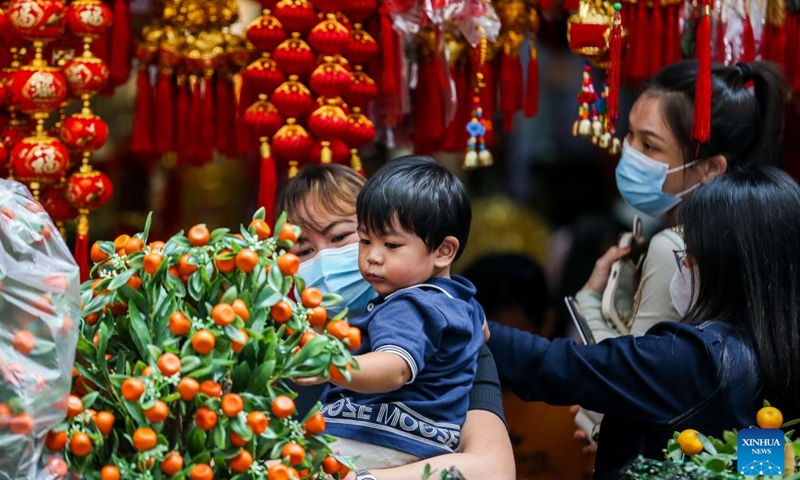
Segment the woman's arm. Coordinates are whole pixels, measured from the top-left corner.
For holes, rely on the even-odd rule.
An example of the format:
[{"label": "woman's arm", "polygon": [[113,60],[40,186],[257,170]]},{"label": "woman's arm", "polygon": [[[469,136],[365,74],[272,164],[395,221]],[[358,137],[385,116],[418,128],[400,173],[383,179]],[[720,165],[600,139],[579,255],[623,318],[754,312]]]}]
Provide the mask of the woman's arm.
[{"label": "woman's arm", "polygon": [[670,291],[670,284],[677,269],[677,265],[673,251],[685,249],[685,245],[681,236],[671,229],[656,234],[650,243],[642,272],[639,303],[630,333],[636,336],[644,335],[654,324],[664,321],[681,321],[681,316],[677,311],[672,301]]},{"label": "woman's arm", "polygon": [[371,473],[379,480],[405,480],[421,478],[427,464],[434,472],[456,467],[466,480],[514,480],[516,473],[512,448],[505,425],[501,419],[493,413],[483,410],[470,410],[467,414],[467,419],[461,431],[461,452],[434,457],[403,466],[390,469],[372,470]]},{"label": "woman's arm", "polygon": [[602,315],[602,296],[608,280],[613,263],[630,252],[629,248],[622,249],[616,246],[610,248],[596,263],[591,275],[584,287],[576,295],[576,300],[591,330],[596,342],[619,336],[619,332],[608,325]]}]

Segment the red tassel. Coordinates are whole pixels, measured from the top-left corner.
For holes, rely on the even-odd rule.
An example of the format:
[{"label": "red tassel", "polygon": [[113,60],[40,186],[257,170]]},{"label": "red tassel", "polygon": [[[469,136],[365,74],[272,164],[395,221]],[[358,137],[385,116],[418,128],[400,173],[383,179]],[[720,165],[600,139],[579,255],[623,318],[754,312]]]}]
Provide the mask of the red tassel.
[{"label": "red tassel", "polygon": [[786,27],[786,22],[783,26],[775,27],[774,47],[773,60],[785,69],[786,67],[786,46],[787,42]]},{"label": "red tassel", "polygon": [[773,34],[772,31],[772,26],[766,23],[763,28],[761,41],[759,49],[759,52],[763,60],[772,60],[771,55],[771,46]]},{"label": "red tassel", "polygon": [[628,32],[627,52],[626,52],[624,68],[622,70],[626,80],[634,80],[633,74],[634,70],[636,49],[639,47],[632,41],[638,38],[636,35],[638,26],[636,22],[637,5],[626,2],[622,4],[623,12],[622,17],[624,22],[623,26]]},{"label": "red tassel", "polygon": [[260,150],[261,154],[260,177],[258,196],[258,205],[265,207],[265,217],[270,224],[275,217],[275,207],[277,187],[277,175],[275,162],[271,154],[270,147],[266,137],[262,137]]},{"label": "red tassel", "polygon": [[76,239],[74,247],[74,256],[79,267],[80,277],[81,284],[89,279],[90,268],[89,265],[89,238],[88,234],[89,224],[88,218],[86,214],[81,214],[77,219],[77,226]]},{"label": "red tassel", "polygon": [[787,58],[787,64],[793,65],[794,69],[789,79],[793,90],[800,90],[800,18],[797,14],[787,15],[787,21],[791,21],[794,25],[794,34],[792,37],[788,37],[787,40],[793,47],[793,56]]},{"label": "red tassel", "polygon": [[698,71],[695,96],[692,138],[701,143],[710,140],[711,82],[711,62],[710,53],[711,42],[710,9],[707,0],[703,2],[702,11],[698,21],[696,37],[696,55],[698,62]]},{"label": "red tassel", "polygon": [[151,129],[153,124],[152,119],[153,107],[153,94],[149,76],[149,70],[147,65],[140,65],[137,80],[137,92],[132,135],[130,148],[133,153],[150,153],[153,149],[153,145]]},{"label": "red tassel", "polygon": [[725,64],[731,62],[726,62],[727,52],[725,35],[726,33],[726,26],[720,18],[716,25],[716,32],[714,49],[713,50],[712,61]]},{"label": "red tassel", "polygon": [[155,100],[155,105],[157,105],[157,111],[155,114],[155,151],[160,154],[163,154],[170,151],[174,148],[174,131],[173,120],[174,114],[172,80],[171,70],[167,68],[161,70],[158,76],[156,87]]},{"label": "red tassel", "polygon": [[648,77],[650,64],[647,47],[651,41],[650,32],[650,23],[648,20],[648,15],[647,6],[645,0],[638,0],[636,11],[636,28],[635,45],[631,45],[633,50],[631,53],[634,58],[631,67],[631,76],[634,81],[642,81]]},{"label": "red tassel", "polygon": [[494,114],[496,109],[496,99],[497,95],[496,86],[495,75],[490,62],[486,62],[483,67],[484,84],[485,86],[481,91],[481,105],[483,109],[483,118],[487,120],[487,129],[484,138],[485,143],[487,147],[491,147],[495,145],[496,141],[496,136],[494,132],[493,123]]},{"label": "red tassel", "polygon": [[455,83],[457,104],[454,118],[447,124],[445,133],[443,138],[442,149],[446,151],[462,150],[464,143],[461,143],[461,132],[465,131],[463,117],[465,104],[468,109],[469,89],[469,83],[465,75],[465,71],[464,67],[451,65],[450,68],[450,73]]},{"label": "red tassel", "polygon": [[413,135],[414,149],[416,153],[429,153],[438,149],[444,135],[444,115],[442,91],[439,86],[437,62],[433,59],[424,59],[420,65],[417,85],[413,95],[414,103],[414,111],[423,113],[416,116],[416,122]]},{"label": "red tassel", "polygon": [[108,66],[109,60],[109,51],[110,45],[109,41],[109,36],[104,36],[95,40],[91,44],[91,51],[94,56],[101,60]]},{"label": "red tassel", "polygon": [[661,0],[655,0],[652,4],[652,16],[650,24],[651,35],[650,36],[651,42],[648,72],[649,71],[648,77],[655,75],[663,65],[662,50],[662,44],[663,40],[662,33],[664,27],[663,22]]},{"label": "red tassel", "polygon": [[671,5],[666,7],[667,13],[666,30],[664,50],[664,65],[670,64],[678,61],[682,58],[679,34],[680,29],[679,18],[679,11],[680,7],[676,5]]},{"label": "red tassel", "polygon": [[115,0],[113,8],[113,14],[114,22],[109,36],[110,46],[109,71],[109,84],[114,85],[120,85],[126,82],[130,76],[131,62],[131,47],[132,43],[131,26],[131,17],[130,6],[127,0]]},{"label": "red tassel", "polygon": [[189,106],[188,127],[185,152],[186,154],[186,163],[194,165],[199,164],[199,153],[202,148],[201,143],[197,138],[201,133],[201,115],[202,109],[201,105],[202,99],[200,84],[196,76],[190,74],[189,79],[190,99]]},{"label": "red tassel", "polygon": [[381,58],[379,90],[379,106],[386,125],[391,127],[399,125],[402,121],[403,113],[403,99],[401,75],[401,46],[399,37],[392,27],[392,21],[387,6],[383,2],[379,8],[380,18]]},{"label": "red tassel", "polygon": [[239,96],[237,108],[237,134],[236,138],[237,150],[239,154],[246,154],[255,150],[255,139],[251,133],[250,128],[244,120],[244,114],[246,110],[255,100],[258,97],[252,85],[243,80]]},{"label": "red tassel", "polygon": [[742,42],[742,49],[739,62],[749,63],[755,60],[756,54],[755,38],[749,14],[745,14],[743,21]]},{"label": "red tassel", "polygon": [[229,76],[221,72],[216,75],[216,89],[217,123],[215,133],[215,149],[227,156],[235,156],[236,132],[235,124],[236,118],[234,110],[235,108],[233,94],[233,87]]},{"label": "red tassel", "polygon": [[190,107],[189,82],[188,77],[184,76],[178,79],[178,95],[176,103],[175,142],[175,148],[177,155],[178,165],[186,165],[186,152],[189,135],[189,113]]},{"label": "red tassel", "polygon": [[522,95],[522,70],[519,56],[508,52],[504,52],[501,59],[500,79],[502,87],[500,91],[500,109],[503,114],[503,131],[509,131],[513,130],[514,115],[521,107],[523,102]]},{"label": "red tassel", "polygon": [[538,54],[536,48],[534,35],[531,35],[530,42],[530,56],[527,71],[527,77],[524,112],[525,117],[532,117],[538,114],[539,102],[539,84],[540,80],[539,75]]},{"label": "red tassel", "polygon": [[214,141],[214,114],[213,77],[206,76],[201,79],[198,88],[202,94],[202,98],[200,106],[199,122],[200,130],[200,141],[197,143],[201,146],[197,153],[199,163],[208,163],[213,159]]},{"label": "red tassel", "polygon": [[[620,77],[622,33],[621,13],[617,9],[614,16],[614,23],[611,30],[610,42],[610,55],[607,84],[609,88],[607,100],[607,113],[608,123],[607,127],[613,126],[619,116],[619,111],[618,107],[619,101]],[[654,7],[658,10],[661,7]]]}]

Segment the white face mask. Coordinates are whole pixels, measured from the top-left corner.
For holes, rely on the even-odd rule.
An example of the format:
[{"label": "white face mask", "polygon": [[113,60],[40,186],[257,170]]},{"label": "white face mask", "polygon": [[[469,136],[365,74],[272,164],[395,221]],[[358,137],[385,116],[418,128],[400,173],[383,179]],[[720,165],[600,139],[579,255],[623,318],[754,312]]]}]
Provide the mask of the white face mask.
[{"label": "white face mask", "polygon": [[689,268],[686,267],[676,270],[670,284],[670,293],[674,306],[681,317],[685,317],[688,312],[696,304],[699,286],[696,267]]}]

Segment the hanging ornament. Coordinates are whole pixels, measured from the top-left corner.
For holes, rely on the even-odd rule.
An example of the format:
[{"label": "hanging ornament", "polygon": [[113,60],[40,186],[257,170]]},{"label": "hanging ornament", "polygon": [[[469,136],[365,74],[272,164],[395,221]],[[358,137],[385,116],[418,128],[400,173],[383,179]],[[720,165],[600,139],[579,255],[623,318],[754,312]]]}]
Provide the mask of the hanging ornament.
[{"label": "hanging ornament", "polygon": [[711,106],[711,97],[712,93],[711,78],[711,32],[710,17],[711,11],[710,0],[702,0],[699,6],[700,11],[697,24],[696,45],[695,55],[698,61],[698,69],[695,93],[692,138],[701,143],[707,142],[710,138]]},{"label": "hanging ornament", "polygon": [[275,198],[277,190],[277,176],[275,163],[271,151],[269,140],[280,128],[285,121],[274,105],[267,100],[267,95],[261,93],[258,100],[245,111],[244,120],[251,130],[254,137],[259,139],[261,156],[259,189],[258,194],[258,206],[265,207],[265,218],[275,218]]},{"label": "hanging ornament", "polygon": [[486,86],[485,82],[484,69],[488,54],[488,41],[484,36],[481,40],[477,49],[477,61],[474,85],[474,93],[472,97],[472,117],[465,127],[469,137],[467,143],[465,156],[461,166],[466,169],[472,169],[482,166],[487,166],[493,163],[491,153],[487,148],[485,138],[488,130],[491,126],[491,121],[484,118],[482,103],[482,91]]},{"label": "hanging ornament", "polygon": [[67,117],[63,124],[61,131],[61,137],[65,145],[71,149],[83,151],[97,151],[106,143],[108,136],[108,125],[103,119],[93,113],[86,107],[81,113],[77,113]]},{"label": "hanging ornament", "polygon": [[[330,163],[347,164],[351,157],[351,150],[345,142],[337,139],[329,141],[317,140],[313,145],[309,151],[306,161],[310,163],[318,163],[323,156],[328,155],[327,151],[330,156]],[[375,139],[373,137],[370,141]]]},{"label": "hanging ornament", "polygon": [[68,5],[66,13],[69,30],[75,37],[96,39],[107,34],[113,22],[113,17],[111,9],[104,3],[100,0],[74,0]]},{"label": "hanging ornament", "polygon": [[351,167],[363,175],[364,173],[360,158],[358,154],[358,149],[362,148],[372,142],[376,135],[376,128],[373,122],[361,112],[359,108],[355,107],[353,112],[347,115],[348,129],[344,135],[343,138],[350,150],[351,160]]},{"label": "hanging ornament", "polygon": [[273,137],[272,146],[273,153],[286,160],[289,165],[289,178],[293,178],[297,174],[299,165],[301,159],[306,158],[307,153],[313,145],[313,140],[308,133],[302,126],[297,124],[294,118],[289,118],[286,125],[280,128]]},{"label": "hanging ornament", "polygon": [[291,75],[289,79],[278,87],[270,97],[271,101],[282,115],[287,118],[304,118],[314,107],[314,100],[309,90],[303,83],[299,82],[297,76]]},{"label": "hanging ornament", "polygon": [[60,0],[12,0],[7,13],[10,24],[17,34],[30,41],[49,42],[63,35],[66,27],[64,3]]},{"label": "hanging ornament", "polygon": [[351,36],[350,31],[337,21],[334,14],[328,13],[323,21],[317,24],[311,31],[308,36],[308,43],[314,50],[323,55],[334,55],[344,52],[351,42]]},{"label": "hanging ornament", "polygon": [[345,15],[354,23],[364,23],[374,15],[378,8],[378,0],[346,0],[342,8]]},{"label": "hanging ornament", "polygon": [[316,62],[316,57],[307,43],[301,39],[299,33],[293,32],[291,38],[286,40],[279,45],[274,52],[273,57],[281,71],[293,75],[304,75],[313,69]]},{"label": "hanging ornament", "polygon": [[273,10],[273,14],[280,22],[286,31],[297,33],[305,33],[312,29],[318,22],[317,14],[312,4],[307,0],[281,0],[275,6]]},{"label": "hanging ornament", "polygon": [[23,138],[15,144],[10,154],[11,160],[11,170],[15,179],[28,184],[35,199],[38,199],[41,186],[59,182],[66,174],[69,161],[69,153],[63,143],[56,138],[46,135],[43,129],[37,129],[37,135]]},{"label": "hanging ornament", "polygon": [[257,49],[270,54],[287,38],[287,34],[282,25],[275,16],[273,16],[269,10],[265,10],[260,17],[252,22],[246,31],[246,37]]},{"label": "hanging ornament", "polygon": [[332,160],[332,154],[330,148],[330,142],[346,134],[349,129],[347,118],[343,110],[335,104],[328,103],[319,107],[309,116],[308,123],[308,127],[314,135],[322,141],[322,149],[319,159],[321,163],[330,163]]},{"label": "hanging ornament", "polygon": [[356,24],[352,32],[351,37],[344,52],[346,57],[355,65],[362,65],[366,64],[374,58],[379,53],[379,47],[374,38],[361,28],[361,24]]},{"label": "hanging ornament", "polygon": [[309,85],[317,94],[327,97],[334,97],[341,96],[349,91],[350,87],[353,82],[353,77],[346,69],[339,64],[334,62],[333,57],[325,56],[323,62],[312,73],[309,80]]},{"label": "hanging ornament", "polygon": [[272,92],[287,79],[284,74],[277,66],[277,62],[268,56],[263,56],[250,64],[242,73],[243,81],[255,91],[260,92]]}]

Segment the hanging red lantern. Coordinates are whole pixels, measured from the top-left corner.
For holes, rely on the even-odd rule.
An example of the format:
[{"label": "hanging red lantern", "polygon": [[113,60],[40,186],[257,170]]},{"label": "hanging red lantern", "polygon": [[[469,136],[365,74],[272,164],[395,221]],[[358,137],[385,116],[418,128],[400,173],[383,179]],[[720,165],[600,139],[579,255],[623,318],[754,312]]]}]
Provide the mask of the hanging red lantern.
[{"label": "hanging red lantern", "polygon": [[341,10],[341,0],[310,0],[314,7],[324,13],[336,12]]},{"label": "hanging red lantern", "polygon": [[273,14],[278,20],[286,31],[304,33],[308,32],[318,21],[317,14],[312,4],[307,0],[281,0],[274,7]]},{"label": "hanging red lantern", "polygon": [[310,76],[309,83],[310,87],[320,95],[327,97],[336,97],[348,92],[353,81],[351,74],[340,65],[333,62],[333,57],[325,57],[326,61],[317,67]]},{"label": "hanging red lantern", "polygon": [[71,220],[78,216],[78,212],[67,200],[65,196],[65,189],[63,186],[55,188],[51,187],[43,190],[40,195],[40,202],[54,222],[61,222]]},{"label": "hanging red lantern", "polygon": [[363,23],[373,15],[377,11],[378,5],[377,0],[346,0],[342,9],[347,16],[354,22],[359,23]]},{"label": "hanging red lantern", "polygon": [[261,94],[256,102],[246,109],[244,116],[244,121],[251,129],[255,137],[272,137],[280,128],[284,123],[284,119],[273,104],[267,100],[267,95]]},{"label": "hanging red lantern", "polygon": [[367,117],[359,111],[351,113],[347,117],[348,128],[342,138],[350,148],[361,148],[372,142],[376,136],[376,129],[374,123]]},{"label": "hanging red lantern", "polygon": [[298,81],[297,76],[290,76],[288,80],[276,88],[270,99],[273,104],[282,115],[287,118],[300,118],[306,116],[314,107],[314,100],[311,93],[305,85]]},{"label": "hanging red lantern", "polygon": [[269,53],[273,52],[283,41],[287,39],[287,34],[279,20],[266,10],[262,15],[251,23],[246,32],[246,37],[258,50]]},{"label": "hanging red lantern", "polygon": [[317,58],[307,43],[301,39],[299,33],[292,33],[292,38],[286,40],[277,47],[273,55],[274,59],[281,70],[291,75],[302,75],[310,71],[315,65]]},{"label": "hanging red lantern", "polygon": [[51,41],[63,35],[66,27],[64,3],[60,0],[13,0],[8,9],[8,19],[13,29],[21,36],[31,41]]},{"label": "hanging red lantern", "polygon": [[350,31],[337,21],[335,15],[329,13],[323,21],[319,23],[313,28],[308,36],[308,43],[318,52],[323,55],[333,55],[343,52],[347,47],[351,41]]},{"label": "hanging red lantern", "polygon": [[[67,149],[61,141],[56,138],[44,135],[25,137],[15,144],[11,152],[11,165],[15,179],[27,183],[49,184],[59,181],[66,173],[69,161],[69,155]],[[37,188],[32,185],[32,189]]]},{"label": "hanging red lantern", "polygon": [[287,79],[284,74],[277,66],[277,62],[267,56],[263,56],[253,62],[242,72],[242,76],[245,83],[256,91],[261,92],[272,92]]},{"label": "hanging red lantern", "polygon": [[338,139],[334,139],[330,141],[319,140],[315,142],[309,152],[307,159],[308,163],[313,163],[320,162],[322,158],[326,156],[325,149],[330,152],[330,157],[329,162],[335,163],[346,164],[350,157],[350,149],[346,143]]},{"label": "hanging red lantern", "polygon": [[67,91],[66,81],[63,75],[55,68],[43,66],[24,66],[15,72],[6,86],[9,88],[10,100],[19,110],[28,115],[43,114],[48,114],[59,107],[66,97]]},{"label": "hanging red lantern", "polygon": [[309,116],[308,123],[309,128],[316,136],[322,140],[330,141],[337,138],[340,138],[347,133],[348,129],[347,116],[339,106],[330,104],[326,104],[318,108]]},{"label": "hanging red lantern", "polygon": [[94,95],[103,89],[107,84],[109,77],[109,70],[107,65],[102,59],[95,57],[89,52],[89,56],[85,54],[81,56],[73,58],[67,61],[62,70],[65,77],[69,92],[73,97],[79,97],[85,94]]},{"label": "hanging red lantern", "polygon": [[366,108],[370,102],[377,98],[378,93],[378,89],[375,81],[364,72],[360,70],[356,70],[352,75],[352,82],[348,91],[343,96],[346,101],[351,105],[355,107]]},{"label": "hanging red lantern", "polygon": [[65,196],[71,205],[79,210],[92,210],[100,207],[107,203],[113,192],[113,187],[109,178],[101,172],[93,170],[88,166],[73,174],[67,180]]},{"label": "hanging red lantern", "polygon": [[280,157],[289,161],[297,162],[305,158],[313,144],[313,140],[306,130],[302,126],[297,124],[293,118],[289,118],[287,123],[276,132],[272,139],[272,151]]},{"label": "hanging red lantern", "polygon": [[67,10],[67,22],[70,32],[78,37],[82,37],[97,38],[106,34],[113,23],[113,15],[111,9],[103,2],[99,0],[75,0],[68,5]]},{"label": "hanging red lantern", "polygon": [[379,53],[379,47],[374,38],[362,29],[356,28],[352,33],[351,38],[344,52],[348,60],[357,65],[363,65],[367,63]]},{"label": "hanging red lantern", "polygon": [[64,142],[70,149],[95,151],[100,149],[106,143],[108,136],[108,125],[103,119],[87,110],[86,111],[72,115],[64,120],[61,131],[61,137]]}]

